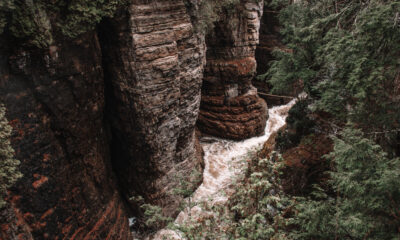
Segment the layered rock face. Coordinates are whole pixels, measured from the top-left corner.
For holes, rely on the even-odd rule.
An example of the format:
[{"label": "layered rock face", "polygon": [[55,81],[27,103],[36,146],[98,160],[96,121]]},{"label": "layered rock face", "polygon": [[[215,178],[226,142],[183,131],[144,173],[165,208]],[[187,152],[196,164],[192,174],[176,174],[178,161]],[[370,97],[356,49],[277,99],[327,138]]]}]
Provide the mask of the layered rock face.
[{"label": "layered rock face", "polygon": [[14,129],[12,144],[21,163],[22,178],[10,192],[8,209],[0,213],[0,239],[130,239],[128,215],[134,214],[138,207],[126,200],[132,196],[143,195],[147,201],[159,204],[167,214],[173,215],[183,197],[174,196],[172,190],[180,181],[199,181],[190,175],[193,170],[201,171],[200,149],[196,145],[195,128],[200,102],[200,88],[205,60],[205,48],[204,39],[193,31],[189,13],[182,1],[132,1],[128,11],[121,11],[116,18],[101,24],[99,33],[89,32],[73,40],[54,39],[54,44],[47,49],[26,49],[2,37],[0,46],[0,102],[5,103],[7,110],[7,117]]},{"label": "layered rock face", "polygon": [[194,170],[201,171],[201,160],[195,150],[195,128],[200,102],[200,91],[205,60],[205,48],[204,37],[194,31],[188,12],[182,0],[157,0],[147,1],[133,0],[129,7],[129,11],[120,13],[116,18],[107,22],[103,27],[101,36],[106,67],[106,81],[110,88],[107,94],[110,112],[109,118],[113,135],[113,163],[126,198],[139,195],[161,206],[169,216],[177,212],[177,206],[181,199],[172,192],[175,185],[181,181],[195,181],[189,177]]},{"label": "layered rock face", "polygon": [[264,101],[257,96],[257,90],[253,87],[251,82],[256,70],[255,50],[258,42],[258,38],[260,22],[263,10],[263,5],[262,1],[250,0],[242,0],[237,8],[226,12],[220,21],[216,25],[213,32],[207,36],[207,61],[204,80],[202,90],[201,109],[198,122],[199,129],[205,133],[220,137],[238,140],[247,138],[262,134],[264,130],[267,116],[266,105]]},{"label": "layered rock face", "polygon": [[28,48],[2,35],[0,39],[0,102],[5,103],[7,110],[7,117],[14,129],[12,144],[21,163],[21,171],[24,175],[10,191],[8,199],[8,208],[0,214],[0,239],[130,239],[128,216],[140,214],[137,203],[128,199],[141,195],[148,202],[160,205],[168,216],[173,216],[183,196],[178,196],[172,191],[180,182],[187,181],[195,187],[199,180],[196,173],[202,171],[201,147],[196,142],[195,127],[199,112],[200,100],[203,104],[198,126],[206,133],[234,139],[242,139],[263,133],[266,120],[266,106],[250,83],[256,68],[254,53],[258,38],[259,19],[262,13],[262,3],[244,0],[233,14],[227,14],[216,26],[214,35],[208,37],[207,67],[202,90],[203,73],[206,57],[204,36],[193,30],[192,16],[195,12],[197,1],[191,0],[187,7],[182,0],[131,0],[128,8],[121,9],[113,19],[104,20],[96,31],[87,32],[73,40],[55,35],[53,44],[46,49]]},{"label": "layered rock face", "polygon": [[14,134],[11,140],[16,153],[16,158],[22,162],[20,168],[23,176],[10,192],[8,200],[10,207],[1,213],[1,239],[128,239],[130,234],[127,219],[127,212],[117,190],[116,180],[112,172],[108,143],[103,121],[104,113],[104,85],[99,42],[94,32],[90,32],[73,41],[55,40],[54,45],[47,49],[24,50],[11,41],[1,38],[0,51],[0,101],[6,105],[7,117],[14,129]]}]

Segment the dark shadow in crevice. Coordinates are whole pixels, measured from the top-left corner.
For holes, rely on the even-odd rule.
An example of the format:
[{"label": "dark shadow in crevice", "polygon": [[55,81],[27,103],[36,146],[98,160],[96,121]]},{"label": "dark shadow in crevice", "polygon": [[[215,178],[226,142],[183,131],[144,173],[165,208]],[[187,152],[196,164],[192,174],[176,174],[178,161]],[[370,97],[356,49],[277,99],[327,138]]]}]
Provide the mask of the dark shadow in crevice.
[{"label": "dark shadow in crevice", "polygon": [[110,19],[103,19],[97,29],[102,55],[102,65],[104,77],[104,94],[105,98],[104,123],[110,151],[110,158],[112,170],[116,177],[118,190],[127,208],[129,217],[135,217],[139,215],[139,206],[135,206],[129,199],[127,192],[129,191],[125,186],[126,179],[124,179],[124,175],[120,174],[120,170],[129,166],[129,149],[126,148],[127,145],[122,143],[127,142],[123,132],[114,126],[119,123],[115,119],[119,117],[117,106],[121,103],[118,103],[118,99],[115,95],[115,91],[113,82],[114,76],[113,77],[112,67],[119,63],[113,61],[118,61],[119,57],[111,55],[117,52],[110,49],[118,46],[118,36],[119,32],[117,32]]}]

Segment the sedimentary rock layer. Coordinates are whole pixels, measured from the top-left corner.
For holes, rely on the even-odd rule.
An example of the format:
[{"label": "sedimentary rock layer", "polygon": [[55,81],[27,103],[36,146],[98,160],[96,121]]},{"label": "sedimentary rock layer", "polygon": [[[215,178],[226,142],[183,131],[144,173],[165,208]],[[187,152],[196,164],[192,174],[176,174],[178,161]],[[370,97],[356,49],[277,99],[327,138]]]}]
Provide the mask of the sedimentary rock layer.
[{"label": "sedimentary rock layer", "polygon": [[160,205],[167,215],[173,216],[182,198],[172,191],[179,183],[188,181],[195,187],[197,172],[202,172],[201,150],[196,143],[195,126],[199,113],[200,99],[203,103],[198,126],[206,133],[236,139],[246,138],[263,133],[267,111],[265,104],[258,96],[251,82],[256,67],[254,52],[258,39],[258,30],[262,4],[257,1],[243,0],[235,11],[224,16],[208,39],[209,49],[207,55],[208,61],[202,99],[200,95],[205,61],[205,41],[203,35],[193,30],[191,15],[195,13],[197,1],[169,0],[131,0],[128,8],[123,8],[112,19],[104,20],[98,27],[98,31],[91,31],[71,40],[55,34],[51,46],[44,49],[29,48],[2,35],[0,39],[0,102],[5,103],[7,110],[7,117],[14,130],[12,144],[21,163],[21,171],[24,175],[9,192],[7,210],[0,213],[0,237],[7,239],[129,239],[128,215],[140,214],[137,203],[128,199],[141,194],[146,201]]},{"label": "sedimentary rock layer", "polygon": [[258,40],[260,21],[263,10],[263,6],[262,1],[247,0],[243,0],[234,10],[226,10],[220,21],[216,24],[212,33],[208,35],[206,39],[207,45],[207,61],[202,91],[201,109],[198,124],[199,128],[202,132],[216,136],[233,139],[243,139],[262,134],[264,130],[267,116],[266,105],[264,101],[258,97],[256,89],[252,86],[251,81],[254,76],[256,70],[255,51]]},{"label": "sedimentary rock layer", "polygon": [[[127,12],[121,12],[116,18],[104,24],[101,36],[106,69],[106,81],[109,87],[107,95],[110,113],[109,119],[113,135],[113,163],[126,198],[139,195],[162,206],[167,214],[174,214],[180,198],[173,194],[172,189],[178,182],[189,180],[192,171],[196,170],[201,171],[201,160],[196,157],[194,132],[200,101],[200,88],[203,75],[203,67],[205,60],[205,44],[201,34],[195,33],[187,10],[182,0],[159,0],[143,1],[133,0]],[[113,31],[117,34],[108,34]]]},{"label": "sedimentary rock layer", "polygon": [[62,37],[54,38],[53,44],[45,49],[27,48],[2,35],[0,47],[0,102],[5,103],[7,110],[7,117],[14,129],[12,144],[16,151],[16,158],[21,160],[21,170],[24,176],[9,193],[7,210],[0,213],[2,239],[29,238],[40,239],[128,239],[130,233],[127,217],[131,210],[138,210],[138,206],[128,200],[132,196],[142,195],[148,201],[161,205],[166,214],[173,215],[183,197],[175,197],[172,190],[181,181],[198,181],[190,173],[195,170],[201,171],[201,150],[196,145],[195,128],[200,102],[200,89],[205,61],[205,44],[202,35],[194,32],[190,16],[183,1],[163,0],[143,1],[131,0],[128,10],[123,8],[114,19],[101,22],[98,32],[92,31],[73,40]]},{"label": "sedimentary rock layer", "polygon": [[16,158],[21,161],[20,169],[23,176],[11,190],[8,198],[9,208],[1,214],[2,220],[9,219],[1,223],[2,239],[77,239],[127,239],[130,234],[127,219],[127,212],[117,190],[116,179],[112,172],[108,143],[103,121],[104,115],[104,85],[99,42],[95,32],[90,32],[72,41],[54,39],[54,44],[46,49],[27,49],[2,37],[0,45],[0,101],[6,105],[8,119],[14,130],[11,141],[16,153]]}]

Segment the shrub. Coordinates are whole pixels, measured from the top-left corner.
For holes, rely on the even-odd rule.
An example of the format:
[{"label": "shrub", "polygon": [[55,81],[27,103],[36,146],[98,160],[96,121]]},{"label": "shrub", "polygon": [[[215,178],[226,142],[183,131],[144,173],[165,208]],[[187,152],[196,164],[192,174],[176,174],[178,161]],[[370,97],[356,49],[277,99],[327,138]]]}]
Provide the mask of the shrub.
[{"label": "shrub", "polygon": [[315,122],[309,117],[310,111],[308,108],[309,102],[308,100],[299,100],[289,111],[288,116],[286,120],[287,126],[285,130],[278,133],[277,140],[276,139],[277,149],[283,151],[295,146],[300,143],[301,139],[305,136],[313,132],[313,127],[315,126]]},{"label": "shrub", "polygon": [[18,169],[20,162],[14,158],[14,151],[10,143],[9,137],[10,139],[12,129],[7,120],[5,116],[5,107],[2,105],[0,105],[0,208],[4,207],[6,203],[3,198],[7,195],[6,190],[10,187],[22,176]]}]

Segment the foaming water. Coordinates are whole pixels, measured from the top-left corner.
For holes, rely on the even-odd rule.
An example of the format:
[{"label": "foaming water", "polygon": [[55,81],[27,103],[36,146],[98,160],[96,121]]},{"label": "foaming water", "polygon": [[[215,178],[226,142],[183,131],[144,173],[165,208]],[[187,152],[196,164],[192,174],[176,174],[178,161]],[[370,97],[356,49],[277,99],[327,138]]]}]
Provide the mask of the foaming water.
[{"label": "foaming water", "polygon": [[[285,120],[288,114],[289,109],[295,104],[296,100],[293,100],[285,105],[279,106],[269,109],[269,118],[267,122],[264,135],[237,142],[218,138],[210,137],[201,139],[201,144],[205,153],[204,157],[205,165],[203,176],[203,182],[193,194],[191,201],[195,203],[205,202],[209,205],[219,204],[223,204],[227,202],[230,193],[234,192],[234,179],[242,174],[247,165],[246,161],[243,161],[249,152],[260,149],[263,144],[267,141],[271,134],[275,132],[285,124]],[[175,221],[176,224],[183,224],[189,217],[193,219],[202,214],[202,210],[198,205],[191,208],[187,208],[179,214]],[[164,229],[158,232],[152,239],[183,239],[178,232]]]}]

